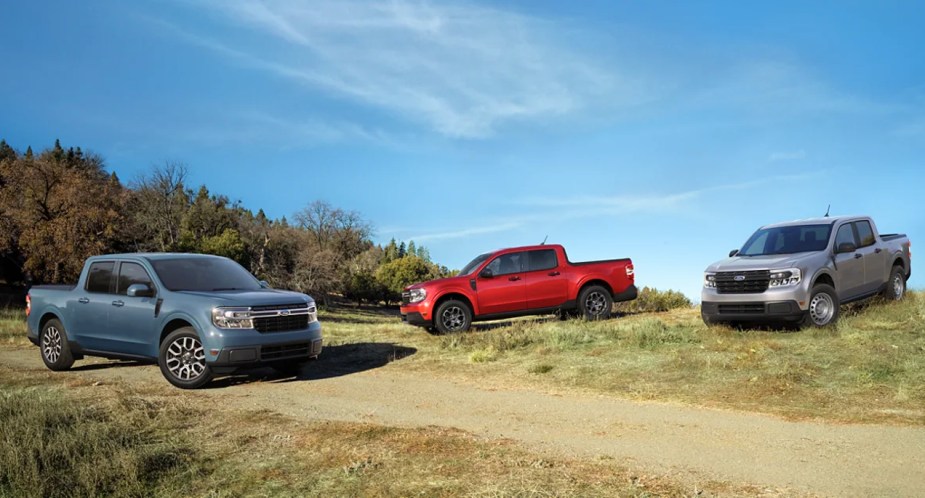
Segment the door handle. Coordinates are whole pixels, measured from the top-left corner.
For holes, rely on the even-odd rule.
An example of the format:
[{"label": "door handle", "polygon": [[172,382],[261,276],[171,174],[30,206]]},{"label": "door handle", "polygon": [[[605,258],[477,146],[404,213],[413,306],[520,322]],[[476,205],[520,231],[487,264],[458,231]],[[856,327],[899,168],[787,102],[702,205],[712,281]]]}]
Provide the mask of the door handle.
[{"label": "door handle", "polygon": [[78,302],[82,304],[86,304],[90,302],[89,298],[83,297],[79,299],[78,298]]},{"label": "door handle", "polygon": [[115,300],[117,301],[113,301],[112,304],[113,306],[120,307],[124,306],[124,302],[120,300]]},{"label": "door handle", "polygon": [[855,253],[854,257],[855,259],[859,259],[863,257],[863,255],[859,253]]},{"label": "door handle", "polygon": [[560,275],[560,272],[558,271],[553,271],[548,273],[548,276],[556,276]]},{"label": "door handle", "polygon": [[517,276],[512,276],[507,280],[512,281],[517,281],[521,279],[521,277]]},{"label": "door handle", "polygon": [[882,248],[876,248],[874,252],[878,254],[882,252]]}]

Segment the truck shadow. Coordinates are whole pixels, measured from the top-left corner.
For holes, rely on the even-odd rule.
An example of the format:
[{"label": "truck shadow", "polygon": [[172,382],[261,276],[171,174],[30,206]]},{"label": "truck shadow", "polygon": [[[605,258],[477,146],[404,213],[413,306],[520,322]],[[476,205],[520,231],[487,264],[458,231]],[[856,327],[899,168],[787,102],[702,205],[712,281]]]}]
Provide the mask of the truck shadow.
[{"label": "truck shadow", "polygon": [[392,362],[411,356],[417,352],[416,348],[387,343],[352,343],[332,346],[325,346],[319,358],[302,366],[297,375],[286,375],[270,367],[265,367],[243,370],[231,376],[220,378],[208,384],[205,388],[219,388],[261,381],[277,383],[317,380],[339,377],[353,374],[382,367]]}]

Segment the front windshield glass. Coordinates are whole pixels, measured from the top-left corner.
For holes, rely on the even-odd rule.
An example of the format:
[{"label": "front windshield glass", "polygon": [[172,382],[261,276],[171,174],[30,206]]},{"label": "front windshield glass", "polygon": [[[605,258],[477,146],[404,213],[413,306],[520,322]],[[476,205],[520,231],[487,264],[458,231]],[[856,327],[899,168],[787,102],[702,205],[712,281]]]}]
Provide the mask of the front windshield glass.
[{"label": "front windshield glass", "polygon": [[745,256],[777,255],[821,251],[827,247],[832,226],[828,224],[822,225],[807,225],[778,227],[762,229],[755,232],[745,244],[738,255]]},{"label": "front windshield glass", "polygon": [[257,290],[261,289],[259,281],[240,265],[232,260],[220,257],[179,257],[168,259],[160,259],[151,261],[152,266],[165,287],[172,291],[196,291]]},{"label": "front windshield glass", "polygon": [[479,266],[486,260],[490,257],[492,253],[487,253],[478,256],[469,263],[461,270],[460,269],[459,275],[469,275]]}]

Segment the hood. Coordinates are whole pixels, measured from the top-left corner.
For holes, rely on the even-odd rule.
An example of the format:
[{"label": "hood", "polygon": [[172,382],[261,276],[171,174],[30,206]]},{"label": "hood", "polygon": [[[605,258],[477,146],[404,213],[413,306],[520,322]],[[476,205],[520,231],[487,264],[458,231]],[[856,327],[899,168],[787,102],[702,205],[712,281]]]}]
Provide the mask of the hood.
[{"label": "hood", "polygon": [[706,271],[710,272],[721,271],[742,271],[772,269],[783,269],[798,266],[803,260],[816,254],[815,252],[807,252],[802,253],[779,255],[751,256],[736,256],[718,261],[707,267]]},{"label": "hood", "polygon": [[408,290],[420,288],[429,287],[436,285],[441,285],[458,283],[466,286],[471,276],[467,275],[465,276],[457,276],[438,279],[417,283],[407,286],[404,290]]},{"label": "hood", "polygon": [[256,290],[214,291],[180,291],[176,293],[208,299],[221,306],[252,306],[275,305],[293,304],[313,301],[311,297],[300,293],[274,289],[262,289]]}]

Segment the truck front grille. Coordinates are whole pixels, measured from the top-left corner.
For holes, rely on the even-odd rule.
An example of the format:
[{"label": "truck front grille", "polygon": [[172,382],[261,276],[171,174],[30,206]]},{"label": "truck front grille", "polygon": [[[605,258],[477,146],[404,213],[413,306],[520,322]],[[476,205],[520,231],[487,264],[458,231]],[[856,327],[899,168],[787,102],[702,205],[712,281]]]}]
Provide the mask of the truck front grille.
[{"label": "truck front grille", "polygon": [[282,332],[306,329],[308,326],[310,308],[307,303],[298,303],[294,304],[280,305],[257,306],[251,307],[250,310],[254,317],[254,327],[258,332],[265,333]]},{"label": "truck front grille", "polygon": [[722,304],[718,305],[718,310],[719,314],[763,314],[765,311],[765,307],[763,303],[749,303],[747,304]]},{"label": "truck front grille", "polygon": [[768,289],[770,270],[758,270],[755,271],[718,272],[715,276],[715,280],[717,292],[723,294],[742,294],[763,293]]}]

